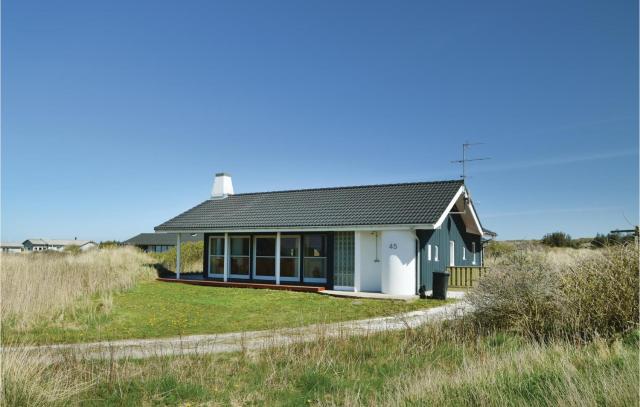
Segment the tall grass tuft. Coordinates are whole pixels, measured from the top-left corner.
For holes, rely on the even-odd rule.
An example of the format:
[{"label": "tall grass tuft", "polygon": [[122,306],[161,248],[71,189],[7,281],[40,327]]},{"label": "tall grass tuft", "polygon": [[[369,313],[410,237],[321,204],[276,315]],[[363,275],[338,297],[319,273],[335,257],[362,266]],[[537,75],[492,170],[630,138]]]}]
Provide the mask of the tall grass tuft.
[{"label": "tall grass tuft", "polygon": [[634,329],[638,327],[639,277],[639,254],[634,244],[608,246],[601,250],[575,250],[570,254],[564,251],[538,252],[519,252],[497,261],[490,272],[479,282],[478,287],[468,293],[467,299],[475,308],[472,318],[477,327],[487,330],[502,329],[541,340],[562,336],[585,341],[600,336],[608,337]]},{"label": "tall grass tuft", "polygon": [[71,367],[77,367],[76,363],[51,365],[46,356],[37,354],[29,351],[25,348],[17,348],[13,351],[0,354],[1,359],[0,382],[0,405],[7,406],[47,406],[65,401],[89,388],[91,384],[82,377],[79,371],[74,371]]},{"label": "tall grass tuft", "polygon": [[11,323],[22,329],[30,326],[41,318],[61,317],[63,312],[72,310],[72,305],[77,305],[80,300],[90,303],[92,297],[99,296],[105,297],[104,303],[108,304],[111,293],[130,288],[141,279],[151,279],[154,275],[153,267],[147,266],[152,260],[144,254],[132,248],[123,248],[94,250],[77,254],[59,253],[3,254],[1,258],[0,279],[1,302],[0,307],[2,324]]}]

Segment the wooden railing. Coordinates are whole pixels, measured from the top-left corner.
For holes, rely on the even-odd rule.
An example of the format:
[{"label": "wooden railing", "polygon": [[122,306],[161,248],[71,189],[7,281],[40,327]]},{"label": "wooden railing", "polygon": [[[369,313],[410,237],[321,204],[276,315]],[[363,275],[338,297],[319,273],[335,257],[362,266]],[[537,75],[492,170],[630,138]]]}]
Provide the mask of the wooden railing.
[{"label": "wooden railing", "polygon": [[478,266],[458,266],[456,267],[448,267],[447,270],[450,274],[449,281],[449,287],[460,288],[472,287],[477,284],[478,280],[487,273],[487,268]]}]

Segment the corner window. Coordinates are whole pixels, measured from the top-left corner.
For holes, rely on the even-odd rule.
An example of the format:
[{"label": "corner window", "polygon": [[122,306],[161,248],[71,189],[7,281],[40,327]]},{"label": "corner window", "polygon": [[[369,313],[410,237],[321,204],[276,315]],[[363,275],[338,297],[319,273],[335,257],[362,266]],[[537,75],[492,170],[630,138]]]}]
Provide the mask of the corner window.
[{"label": "corner window", "polygon": [[230,276],[234,278],[243,278],[248,279],[250,275],[250,236],[229,236],[230,252]]},{"label": "corner window", "polygon": [[304,282],[325,283],[326,281],[327,269],[327,239],[325,235],[306,235],[304,238],[304,247],[303,251],[304,259]]},{"label": "corner window", "polygon": [[438,245],[434,245],[434,261],[439,261],[439,247]]},{"label": "corner window", "polygon": [[210,237],[209,246],[209,275],[219,277],[224,276],[224,246],[225,242],[224,237]]},{"label": "corner window", "polygon": [[430,261],[432,260],[432,251],[431,244],[428,244],[427,247],[427,260]]}]

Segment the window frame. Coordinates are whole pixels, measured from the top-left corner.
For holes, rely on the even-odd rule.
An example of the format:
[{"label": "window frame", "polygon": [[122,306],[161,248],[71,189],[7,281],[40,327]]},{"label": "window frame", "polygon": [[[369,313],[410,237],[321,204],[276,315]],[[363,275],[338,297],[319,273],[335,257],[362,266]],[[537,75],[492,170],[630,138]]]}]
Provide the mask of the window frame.
[{"label": "window frame", "polygon": [[[273,256],[257,256],[257,240],[263,238],[272,238],[275,242],[277,239],[277,235],[267,234],[263,235],[253,235],[253,241],[252,260],[251,275],[252,279],[257,280],[276,281],[276,265],[277,243],[273,246],[275,247]],[[257,258],[273,258],[274,262],[274,272],[273,276],[260,276],[256,274],[256,262]]]},{"label": "window frame", "polygon": [[[230,247],[228,252],[229,254],[229,273],[228,277],[235,279],[243,279],[248,280],[252,278],[252,240],[250,235],[229,235],[228,238]],[[231,240],[240,238],[249,240],[249,253],[246,255],[233,255],[231,249]],[[249,258],[249,270],[248,274],[232,274],[232,262],[233,258]]]},{"label": "window frame", "polygon": [[[207,268],[207,273],[208,277],[217,278],[224,278],[225,272],[224,268],[225,252],[225,240],[224,236],[218,235],[209,236],[207,257],[208,261]],[[222,258],[223,262],[223,273],[219,274],[211,273],[212,257],[218,258]],[[212,254],[212,249],[213,245],[212,242],[215,239],[222,239],[222,255],[216,254]]]},{"label": "window frame", "polygon": [[[318,283],[325,284],[328,282],[329,266],[329,238],[327,234],[321,233],[317,234],[313,233],[311,234],[307,234],[303,236],[301,248],[302,260],[302,272],[301,276],[304,283]],[[324,256],[305,256],[305,245],[304,240],[308,237],[312,236],[321,236],[324,240]],[[324,259],[324,270],[325,278],[309,277],[304,276],[304,272],[305,268],[304,263],[307,258],[312,259]]]},{"label": "window frame", "polygon": [[[280,281],[286,281],[297,282],[301,281],[301,262],[302,244],[303,246],[302,239],[303,241],[302,235],[294,235],[292,234],[282,235],[282,233],[280,237],[281,243],[283,238],[297,238],[297,252],[298,252],[296,256],[282,256],[282,253],[280,253],[280,271],[282,267],[282,258],[291,259],[296,259],[296,276],[294,277],[282,276],[282,273],[280,273]],[[280,243],[280,250],[282,247]]]}]

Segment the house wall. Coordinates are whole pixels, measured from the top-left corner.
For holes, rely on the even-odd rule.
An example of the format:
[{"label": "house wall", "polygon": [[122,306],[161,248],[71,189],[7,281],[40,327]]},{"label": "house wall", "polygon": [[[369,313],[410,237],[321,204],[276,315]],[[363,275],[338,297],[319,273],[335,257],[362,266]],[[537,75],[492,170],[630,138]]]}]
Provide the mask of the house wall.
[{"label": "house wall", "polygon": [[386,230],[381,233],[380,241],[381,247],[382,277],[382,293],[396,295],[412,295],[416,293],[416,242],[414,230]]},{"label": "house wall", "polygon": [[[463,222],[459,214],[449,214],[439,229],[431,230],[418,230],[417,234],[420,240],[421,269],[420,272],[420,285],[424,285],[427,291],[432,289],[432,277],[433,272],[444,272],[450,264],[450,254],[449,249],[450,241],[454,241],[455,249],[455,253],[454,262],[456,266],[478,266],[482,265],[482,251],[481,236],[467,233]],[[473,265],[473,254],[472,249],[475,241],[476,259],[476,263]],[[462,248],[467,251],[465,260],[463,260]],[[438,261],[435,257],[436,245],[438,248]],[[431,245],[431,257],[429,260],[429,245]]]},{"label": "house wall", "polygon": [[379,258],[380,249],[379,240],[375,237],[379,236],[380,232],[370,232],[357,232],[360,237],[360,264],[360,291],[371,292],[381,292],[382,288],[382,264]]}]

